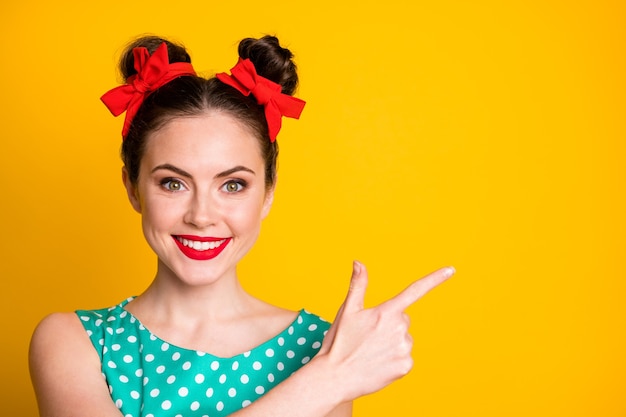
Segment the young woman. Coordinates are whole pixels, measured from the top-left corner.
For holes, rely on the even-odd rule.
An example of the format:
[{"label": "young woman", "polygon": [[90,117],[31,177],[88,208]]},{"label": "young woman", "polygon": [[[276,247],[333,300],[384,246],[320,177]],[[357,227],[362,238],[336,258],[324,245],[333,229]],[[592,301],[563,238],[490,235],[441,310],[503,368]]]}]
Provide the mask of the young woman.
[{"label": "young woman", "polygon": [[408,318],[403,310],[455,272],[448,266],[414,283],[393,299],[372,309],[362,308],[367,276],[364,266],[355,261],[349,293],[332,325],[305,310],[294,312],[270,305],[245,292],[237,279],[237,264],[257,240],[261,224],[271,208],[276,182],[277,141],[282,116],[298,117],[305,103],[291,96],[299,82],[290,52],[280,46],[276,38],[268,36],[260,39],[244,39],[239,46],[240,59],[229,75],[224,73],[208,79],[196,76],[185,48],[158,37],[144,37],[132,44],[121,59],[121,70],[127,82],[104,95],[102,100],[116,116],[126,111],[122,142],[123,180],[132,207],[141,214],[144,236],[158,257],[158,268],[153,282],[140,296],[128,299],[111,308],[52,314],[42,321],[33,335],[30,354],[31,373],[42,416],[136,417],[189,416],[350,416],[354,398],[376,391],[408,372],[412,365]]}]

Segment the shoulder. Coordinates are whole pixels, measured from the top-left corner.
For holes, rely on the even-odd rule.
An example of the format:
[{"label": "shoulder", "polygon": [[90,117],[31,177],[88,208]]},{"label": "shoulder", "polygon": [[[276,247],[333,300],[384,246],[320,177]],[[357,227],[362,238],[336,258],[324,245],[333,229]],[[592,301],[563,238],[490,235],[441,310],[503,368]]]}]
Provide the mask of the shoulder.
[{"label": "shoulder", "polygon": [[32,382],[42,416],[47,415],[64,415],[70,411],[85,410],[86,415],[115,415],[115,405],[111,402],[107,387],[102,377],[100,360],[77,314],[73,312],[50,314],[39,323],[32,336],[29,352],[29,365]]},{"label": "shoulder", "polygon": [[305,309],[301,309],[297,318],[288,329],[288,334],[294,336],[294,339],[298,345],[311,345],[314,350],[320,349],[319,348],[330,327],[330,323],[321,317]]},{"label": "shoulder", "polygon": [[[330,327],[330,323],[320,316],[309,311],[309,310],[303,308],[297,311],[282,310],[281,314],[273,315],[278,319],[273,322],[274,329],[279,329],[285,332],[290,336],[296,335],[305,336],[308,334],[313,335],[318,339],[323,338]],[[264,317],[260,317],[259,320],[265,319]]]},{"label": "shoulder", "polygon": [[327,330],[330,326],[332,324],[322,317],[305,309],[301,309],[297,320],[298,324],[307,325],[309,329],[317,330],[315,329]]},{"label": "shoulder", "polygon": [[118,311],[123,303],[113,307],[93,310],[79,310],[72,312],[53,313],[42,319],[35,329],[31,341],[29,357],[32,365],[36,366],[46,358],[53,358],[63,361],[66,357],[70,360],[76,355],[92,360],[99,359],[95,349],[94,338],[106,327],[102,324],[110,322],[110,317]]},{"label": "shoulder", "polygon": [[70,360],[78,353],[84,355],[95,354],[87,334],[78,317],[74,312],[65,312],[63,313],[54,313],[47,316],[38,324],[34,331],[31,341],[29,355],[31,367],[31,371],[37,371],[40,365],[48,364],[52,365],[51,358],[63,360],[63,358]]},{"label": "shoulder", "polygon": [[42,346],[52,346],[58,342],[74,341],[77,336],[81,336],[86,339],[85,332],[77,315],[72,312],[64,312],[62,313],[54,313],[49,315],[42,319],[35,329],[31,341],[31,349],[36,351]]},{"label": "shoulder", "polygon": [[42,391],[47,391],[47,387],[55,383],[66,374],[67,370],[79,366],[87,366],[96,370],[100,367],[98,357],[92,346],[87,335],[76,314],[72,312],[54,313],[47,316],[37,325],[32,336],[29,351],[29,366],[32,379],[35,390],[38,394]]},{"label": "shoulder", "polygon": [[91,310],[77,310],[75,314],[84,328],[90,334],[98,329],[103,329],[109,326],[113,322],[114,322],[119,318],[127,315],[128,313],[122,307],[127,301],[111,307]]}]

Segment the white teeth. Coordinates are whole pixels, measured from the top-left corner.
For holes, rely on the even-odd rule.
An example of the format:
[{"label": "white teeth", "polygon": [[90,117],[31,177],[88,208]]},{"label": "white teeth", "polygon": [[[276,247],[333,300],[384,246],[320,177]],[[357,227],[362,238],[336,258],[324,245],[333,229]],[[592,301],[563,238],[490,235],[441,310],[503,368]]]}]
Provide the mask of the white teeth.
[{"label": "white teeth", "polygon": [[220,241],[206,242],[207,246],[207,249],[214,249],[221,245],[225,240],[222,240]]},{"label": "white teeth", "polygon": [[194,241],[179,237],[177,237],[177,240],[187,247],[193,248],[194,250],[203,251],[216,248],[220,246],[224,243],[226,239],[224,239],[217,241],[209,241],[211,242],[203,241],[205,242],[198,241]]}]

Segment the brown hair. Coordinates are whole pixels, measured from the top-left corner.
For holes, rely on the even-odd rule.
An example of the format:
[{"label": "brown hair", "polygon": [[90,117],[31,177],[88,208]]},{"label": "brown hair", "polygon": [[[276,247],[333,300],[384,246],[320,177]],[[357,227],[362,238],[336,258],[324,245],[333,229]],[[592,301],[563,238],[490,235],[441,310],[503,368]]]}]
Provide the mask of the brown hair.
[{"label": "brown hair", "polygon": [[[162,127],[173,119],[180,117],[196,116],[211,110],[225,112],[248,128],[258,140],[265,165],[265,184],[268,189],[275,183],[278,152],[278,144],[270,140],[263,107],[258,104],[252,96],[245,96],[234,88],[223,83],[214,77],[208,79],[197,76],[181,76],[160,87],[145,99],[134,117],[122,146],[121,155],[131,182],[136,183],[138,178],[140,163],[143,156],[148,135]],[[273,36],[265,36],[259,39],[247,38],[240,42],[238,52],[241,58],[249,58],[255,66],[258,74],[281,85],[283,93],[293,95],[298,83],[298,77],[292,54],[289,50],[281,47],[277,38]],[[125,80],[136,73],[134,66],[133,48],[145,46],[151,55],[163,42],[167,43],[169,62],[191,62],[191,58],[183,46],[156,36],[147,36],[136,40],[128,46],[120,61],[120,70]]]}]

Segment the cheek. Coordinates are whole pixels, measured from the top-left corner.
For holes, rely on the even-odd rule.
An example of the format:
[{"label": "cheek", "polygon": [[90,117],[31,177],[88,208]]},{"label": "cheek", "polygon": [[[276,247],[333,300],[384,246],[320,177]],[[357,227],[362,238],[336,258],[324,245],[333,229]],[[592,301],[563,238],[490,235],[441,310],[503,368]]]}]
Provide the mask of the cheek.
[{"label": "cheek", "polygon": [[166,200],[152,201],[150,199],[142,201],[142,220],[145,226],[153,225],[153,227],[164,226],[168,225],[180,219],[183,214],[181,204],[172,204],[172,202]]},{"label": "cheek", "polygon": [[244,204],[243,203],[231,208],[227,215],[230,220],[231,226],[234,230],[233,231],[241,233],[241,234],[253,232],[256,234],[260,226],[261,221],[263,217],[263,205],[256,202],[251,201]]}]

